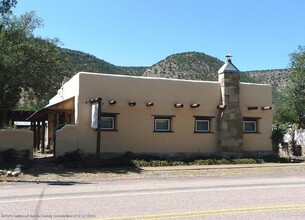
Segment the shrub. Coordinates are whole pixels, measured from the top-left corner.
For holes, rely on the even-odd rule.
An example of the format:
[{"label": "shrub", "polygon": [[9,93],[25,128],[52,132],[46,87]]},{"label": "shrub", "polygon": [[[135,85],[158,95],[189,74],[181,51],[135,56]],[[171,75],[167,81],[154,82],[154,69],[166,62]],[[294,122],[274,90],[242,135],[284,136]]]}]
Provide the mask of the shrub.
[{"label": "shrub", "polygon": [[285,130],[279,127],[276,127],[278,128],[272,130],[271,141],[272,139],[272,147],[274,152],[277,153],[279,152],[279,144],[283,142],[283,139],[285,134]]},{"label": "shrub", "polygon": [[257,160],[250,158],[243,158],[241,159],[232,159],[231,162],[233,164],[257,164]]},{"label": "shrub", "polygon": [[234,165],[234,159],[232,160],[228,160],[224,158],[221,158],[223,159],[215,160],[215,164],[218,165],[231,164],[233,162]]},{"label": "shrub", "polygon": [[171,164],[171,166],[184,166],[188,164],[182,161],[172,161]]},{"label": "shrub", "polygon": [[262,159],[260,158],[258,159],[256,159],[256,160],[258,164],[262,164],[266,162]]},{"label": "shrub", "polygon": [[188,164],[182,161],[177,161],[161,160],[153,160],[149,161],[143,160],[139,160],[135,159],[137,160],[132,160],[132,162],[135,166],[142,167],[146,167],[151,166],[151,167],[168,166],[177,166],[188,165]]},{"label": "shrub", "polygon": [[78,149],[78,150],[70,152],[66,152],[63,156],[58,157],[56,160],[57,163],[67,165],[65,166],[70,166],[75,167],[79,166],[85,162],[86,161],[85,157],[84,152]]},{"label": "shrub", "polygon": [[132,163],[136,166],[141,167],[145,167],[152,166],[150,167],[167,166],[171,166],[192,165],[217,165],[238,164],[259,164],[264,163],[263,159],[244,158],[236,159],[230,159],[221,158],[217,159],[198,159],[191,161],[185,162],[181,160],[177,161],[165,160],[153,160],[149,161],[145,160],[137,160],[139,159],[132,160]]},{"label": "shrub", "polygon": [[204,160],[202,159],[198,159],[192,162],[187,163],[190,165],[213,165],[215,164],[215,160],[211,159],[204,159]]},{"label": "shrub", "polygon": [[140,167],[146,167],[150,166],[150,162],[149,162],[145,160],[132,160],[132,162],[135,166]]}]

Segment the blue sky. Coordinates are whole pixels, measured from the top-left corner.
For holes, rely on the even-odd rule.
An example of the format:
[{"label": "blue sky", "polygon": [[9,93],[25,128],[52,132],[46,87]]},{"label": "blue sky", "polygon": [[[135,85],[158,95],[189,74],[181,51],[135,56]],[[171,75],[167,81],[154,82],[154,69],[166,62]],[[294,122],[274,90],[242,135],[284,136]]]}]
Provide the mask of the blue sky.
[{"label": "blue sky", "polygon": [[296,51],[299,45],[305,45],[305,1],[300,0],[180,0],[56,0],[19,0],[17,5],[12,12],[17,15],[36,10],[36,14],[44,20],[44,27],[36,30],[35,35],[50,38],[59,38],[63,44],[61,47],[83,51],[113,64],[123,66],[150,66],[172,54],[191,51],[202,52],[220,59],[224,60],[227,53],[233,54],[233,62],[241,71],[285,68],[289,67],[289,54]]}]

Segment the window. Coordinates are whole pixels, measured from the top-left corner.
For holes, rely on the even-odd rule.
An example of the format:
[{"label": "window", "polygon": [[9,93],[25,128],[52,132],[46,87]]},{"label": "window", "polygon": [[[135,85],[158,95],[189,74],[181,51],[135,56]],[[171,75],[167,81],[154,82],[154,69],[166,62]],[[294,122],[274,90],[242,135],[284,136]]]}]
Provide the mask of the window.
[{"label": "window", "polygon": [[154,123],[154,131],[157,132],[171,132],[172,130],[172,117],[175,117],[173,116],[155,116]]},{"label": "window", "polygon": [[116,125],[117,117],[118,113],[102,113],[101,118],[101,130],[104,131],[116,131]]},{"label": "window", "polygon": [[244,132],[249,133],[255,133],[256,131],[256,121],[244,121]]},{"label": "window", "polygon": [[199,132],[209,132],[210,130],[209,120],[196,120],[196,130],[194,131]]},{"label": "window", "polygon": [[245,133],[258,133],[258,128],[257,123],[259,118],[244,118],[243,127],[244,134]]},{"label": "window", "polygon": [[114,124],[115,118],[113,117],[101,117],[101,129],[104,130],[114,130]]},{"label": "window", "polygon": [[170,123],[170,119],[162,118],[156,118],[155,121],[155,131],[170,131],[171,129]]},{"label": "window", "polygon": [[210,125],[211,121],[211,117],[212,118],[214,117],[206,116],[194,116],[195,118],[195,131],[193,132],[198,133],[207,133],[211,132]]}]

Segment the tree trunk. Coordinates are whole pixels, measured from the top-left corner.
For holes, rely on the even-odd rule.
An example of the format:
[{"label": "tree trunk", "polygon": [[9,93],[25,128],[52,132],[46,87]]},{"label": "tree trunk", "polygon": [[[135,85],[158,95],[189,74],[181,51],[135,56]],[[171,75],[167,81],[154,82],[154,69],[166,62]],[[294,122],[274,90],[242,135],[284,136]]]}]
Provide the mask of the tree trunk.
[{"label": "tree trunk", "polygon": [[292,155],[295,155],[296,149],[295,133],[296,129],[294,127],[292,130],[292,140],[291,144],[292,150]]},{"label": "tree trunk", "polygon": [[1,113],[0,118],[0,128],[4,128],[7,124],[8,126],[8,110],[5,109],[0,112]]}]

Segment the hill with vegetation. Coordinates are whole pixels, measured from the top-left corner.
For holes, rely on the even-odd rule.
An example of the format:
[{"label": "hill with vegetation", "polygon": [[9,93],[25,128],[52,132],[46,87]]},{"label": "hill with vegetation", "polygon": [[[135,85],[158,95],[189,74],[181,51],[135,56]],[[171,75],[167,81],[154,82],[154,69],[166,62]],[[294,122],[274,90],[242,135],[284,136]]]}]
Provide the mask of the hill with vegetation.
[{"label": "hill with vegetation", "polygon": [[[144,76],[170,78],[196,80],[217,81],[219,68],[224,64],[224,62],[214,57],[198,52],[189,52],[174,54],[149,67],[129,67],[117,66],[92,55],[79,51],[61,48],[62,52],[66,58],[66,66],[68,74],[64,81],[66,81],[78,72],[89,72],[126,75],[139,76]],[[273,85],[273,101],[276,105],[280,102],[279,97],[282,90],[286,86],[288,81],[289,69],[280,69],[274,70],[251,71],[241,72],[241,81],[244,82],[268,84]],[[35,104],[38,101],[32,99],[28,92],[23,91],[18,108],[22,110],[29,108],[32,110],[36,110],[47,104],[45,103],[39,105]]]},{"label": "hill with vegetation", "polygon": [[142,75],[143,73],[147,68],[148,67],[124,67],[116,66],[110,63],[96,57],[92,55],[79,51],[67,49],[62,49],[62,52],[66,55],[68,63],[67,64],[67,65],[72,76],[78,72],[89,72],[102,73],[111,74],[132,75]]},{"label": "hill with vegetation", "polygon": [[276,90],[281,91],[285,88],[288,82],[288,78],[290,71],[289,69],[275,69],[271,70],[267,70],[255,71],[251,71],[243,72],[248,75],[251,79],[259,81],[259,82],[272,85]]},{"label": "hill with vegetation", "polygon": [[146,69],[143,76],[148,76],[170,78],[182,79],[201,80],[217,80],[217,72],[219,68],[223,65],[222,61],[216,58],[210,56],[203,53],[193,52],[187,52],[185,53],[181,53],[172,55],[159,62],[155,64],[151,67]]},{"label": "hill with vegetation", "polygon": [[[78,72],[83,71],[100,73],[117,74],[126,75],[145,76],[169,78],[184,79],[198,80],[217,81],[217,72],[224,62],[216,58],[203,53],[195,52],[189,52],[174,54],[149,67],[126,67],[118,66],[97,58],[94,56],[83,52],[67,49],[61,49],[68,56],[68,65],[72,75]],[[276,69],[274,70],[266,70],[246,71],[241,73],[241,81],[246,82],[269,84],[273,86],[275,90],[281,91],[286,86],[288,81],[289,69]]]}]

